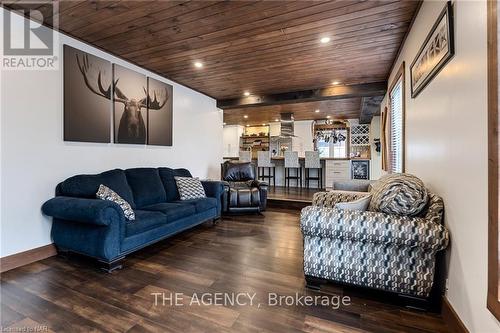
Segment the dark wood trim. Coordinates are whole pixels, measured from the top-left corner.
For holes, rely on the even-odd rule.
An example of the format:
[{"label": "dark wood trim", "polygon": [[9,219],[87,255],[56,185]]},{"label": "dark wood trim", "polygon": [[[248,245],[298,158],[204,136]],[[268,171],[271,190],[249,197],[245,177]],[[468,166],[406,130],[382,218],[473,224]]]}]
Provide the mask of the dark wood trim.
[{"label": "dark wood trim", "polygon": [[444,321],[450,330],[450,332],[459,333],[470,333],[454,309],[445,296],[443,296],[442,301],[442,309],[441,314]]},{"label": "dark wood trim", "polygon": [[499,274],[500,270],[499,243],[498,235],[499,229],[499,193],[500,189],[499,178],[499,141],[498,132],[499,128],[498,105],[498,62],[497,19],[497,1],[488,1],[487,10],[488,50],[488,156],[489,154],[488,163],[488,213],[489,217],[488,236],[488,282],[487,307],[496,318],[500,321],[500,311],[499,292],[500,278]]},{"label": "dark wood trim", "polygon": [[[110,55],[126,62],[133,65],[148,71],[159,76],[176,84],[178,84],[215,100],[216,98],[205,93],[199,90],[185,84],[181,82],[170,78],[159,72],[145,67],[131,60],[125,58],[109,50],[90,43],[76,36],[54,28],[49,24],[45,22],[41,22],[42,25],[48,28],[57,32],[62,35],[69,37],[78,41],[93,48],[104,52]],[[0,4],[0,7],[4,9],[17,14],[14,10],[7,6]],[[30,20],[29,16],[25,15],[23,16],[27,19]],[[92,52],[84,51],[91,54],[93,54]],[[68,46],[75,47],[70,45]]]},{"label": "dark wood trim", "polygon": [[265,106],[306,102],[351,98],[358,97],[383,96],[386,92],[387,82],[379,82],[351,85],[343,85],[299,91],[248,97],[221,100],[217,101],[217,107],[223,109],[227,109],[258,106]]},{"label": "dark wood trim", "polygon": [[44,246],[43,246],[22,252],[4,257],[0,258],[0,272],[2,273],[18,267],[22,266],[41,260],[48,258],[57,254],[54,244],[49,244]]},{"label": "dark wood trim", "polygon": [[[388,112],[387,117],[387,121],[386,125],[389,125],[390,130],[391,108],[390,109],[391,102],[391,98],[390,94],[392,90],[401,77],[402,81],[402,119],[403,123],[402,130],[402,144],[403,148],[402,157],[402,172],[405,172],[406,168],[406,91],[405,68],[405,61],[403,61],[400,66],[389,87],[388,92],[388,99],[387,99],[389,107],[387,108]],[[391,154],[390,145],[388,147],[388,163],[387,168],[390,173],[390,158]],[[390,142],[390,136],[391,138],[390,131],[389,132],[388,142]]]},{"label": "dark wood trim", "polygon": [[399,57],[401,53],[407,38],[419,13],[421,8],[424,1],[422,0],[418,0],[418,5],[412,18],[408,27],[408,29],[405,34],[400,45],[390,69],[389,74],[390,72],[391,74],[394,69]]}]

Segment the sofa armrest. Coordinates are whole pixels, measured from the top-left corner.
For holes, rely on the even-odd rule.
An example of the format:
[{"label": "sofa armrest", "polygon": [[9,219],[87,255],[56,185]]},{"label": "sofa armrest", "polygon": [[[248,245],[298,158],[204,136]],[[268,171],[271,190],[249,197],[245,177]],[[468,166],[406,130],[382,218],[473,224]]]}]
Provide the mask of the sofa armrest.
[{"label": "sofa armrest", "polygon": [[342,202],[347,202],[357,200],[366,196],[370,194],[366,192],[342,191],[337,191],[333,190],[335,191],[318,192],[313,195],[312,205],[319,207],[334,208],[337,203]]},{"label": "sofa armrest", "polygon": [[444,226],[422,218],[390,215],[382,213],[368,211],[362,212],[309,206],[302,209],[300,222],[302,233],[306,235],[343,240],[412,247],[420,247],[437,252],[447,247],[449,240],[448,230]]},{"label": "sofa armrest", "polygon": [[42,205],[42,212],[46,215],[62,220],[76,221],[82,223],[91,224],[99,226],[107,226],[114,221],[123,221],[125,218],[124,214],[120,206],[113,202],[107,200],[80,198],[59,196],[49,200]]},{"label": "sofa armrest", "polygon": [[203,187],[207,196],[216,198],[220,198],[224,191],[224,183],[221,181],[201,181]]}]

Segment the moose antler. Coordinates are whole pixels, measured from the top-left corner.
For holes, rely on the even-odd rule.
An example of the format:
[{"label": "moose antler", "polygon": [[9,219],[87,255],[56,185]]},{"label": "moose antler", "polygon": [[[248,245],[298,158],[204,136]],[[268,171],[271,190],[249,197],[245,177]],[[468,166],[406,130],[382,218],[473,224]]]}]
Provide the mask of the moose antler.
[{"label": "moose antler", "polygon": [[162,109],[164,105],[165,105],[169,98],[168,90],[166,88],[165,90],[165,98],[161,104],[158,100],[156,91],[154,91],[154,98],[155,99],[151,100],[151,97],[146,93],[148,100],[149,103],[148,108],[151,110],[158,110]]},{"label": "moose antler", "polygon": [[111,85],[105,90],[102,84],[101,72],[99,69],[98,76],[98,81],[97,83],[99,91],[98,91],[91,85],[87,76],[90,68],[90,66],[87,53],[86,53],[81,61],[78,55],[76,55],[76,58],[79,69],[83,76],[86,85],[93,93],[105,98],[110,99],[111,97]]}]

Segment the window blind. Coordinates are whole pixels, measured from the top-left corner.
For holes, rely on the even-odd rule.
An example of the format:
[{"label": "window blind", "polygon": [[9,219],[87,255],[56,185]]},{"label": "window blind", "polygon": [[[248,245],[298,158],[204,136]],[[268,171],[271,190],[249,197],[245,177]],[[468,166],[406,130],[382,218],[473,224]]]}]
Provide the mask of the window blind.
[{"label": "window blind", "polygon": [[403,125],[403,79],[401,77],[390,92],[390,133],[389,144],[390,148],[389,161],[389,172],[396,173],[403,172]]}]

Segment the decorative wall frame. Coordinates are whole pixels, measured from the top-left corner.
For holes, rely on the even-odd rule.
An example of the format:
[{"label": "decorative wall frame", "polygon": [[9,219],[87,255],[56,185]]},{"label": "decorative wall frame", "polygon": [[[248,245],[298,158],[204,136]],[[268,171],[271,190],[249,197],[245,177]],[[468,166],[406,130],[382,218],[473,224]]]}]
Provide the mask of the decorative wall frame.
[{"label": "decorative wall frame", "polygon": [[110,62],[64,44],[64,140],[85,142],[139,144],[172,146],[173,137],[173,86],[130,69]]},{"label": "decorative wall frame", "polygon": [[111,139],[110,130],[111,126],[110,109],[111,88],[112,76],[111,63],[103,59],[80,50],[64,45],[64,141],[110,143]]},{"label": "decorative wall frame", "polygon": [[426,87],[445,65],[454,55],[454,37],[453,14],[453,8],[450,0],[440,14],[437,20],[431,29],[410,67],[410,73],[411,95],[413,99]]}]

